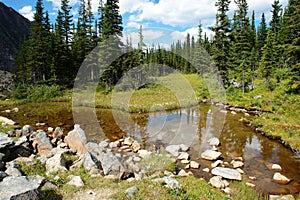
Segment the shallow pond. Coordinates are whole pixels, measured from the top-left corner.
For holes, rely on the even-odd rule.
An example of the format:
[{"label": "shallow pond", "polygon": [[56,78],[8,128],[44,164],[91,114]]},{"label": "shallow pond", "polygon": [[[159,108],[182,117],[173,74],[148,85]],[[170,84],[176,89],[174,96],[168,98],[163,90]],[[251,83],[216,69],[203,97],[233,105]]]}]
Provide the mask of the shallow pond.
[{"label": "shallow pond", "polygon": [[[12,119],[21,125],[29,124],[35,126],[37,122],[45,122],[45,126],[35,127],[38,129],[42,129],[46,130],[48,126],[56,127],[57,126],[63,127],[66,133],[73,128],[74,122],[80,124],[85,131],[89,140],[101,140],[107,138],[115,140],[126,135],[132,136],[143,144],[143,148],[151,148],[154,143],[157,147],[161,145],[165,147],[169,144],[179,144],[184,143],[192,147],[191,150],[192,159],[198,161],[201,165],[201,169],[193,170],[194,176],[208,178],[212,175],[201,171],[203,168],[210,167],[211,162],[199,159],[199,155],[208,148],[207,140],[214,136],[220,138],[221,146],[217,148],[222,154],[225,161],[230,162],[232,157],[240,156],[243,157],[245,165],[242,169],[245,171],[244,179],[255,184],[257,190],[266,194],[294,194],[300,192],[300,161],[299,156],[283,146],[280,142],[271,140],[255,132],[247,126],[239,119],[245,115],[239,114],[234,115],[229,112],[227,114],[219,108],[204,104],[197,107],[161,112],[157,112],[142,114],[141,113],[129,114],[121,111],[106,109],[96,109],[81,107],[74,108],[68,103],[55,102],[57,103],[39,103],[25,104],[17,107],[21,110],[16,113],[1,113],[1,115]],[[282,174],[293,180],[293,181],[286,185],[282,185],[272,182],[274,172],[266,167],[271,163],[276,163],[282,166]],[[254,176],[258,180],[252,181],[247,179],[248,176]],[[9,108],[1,107],[2,111]]]}]

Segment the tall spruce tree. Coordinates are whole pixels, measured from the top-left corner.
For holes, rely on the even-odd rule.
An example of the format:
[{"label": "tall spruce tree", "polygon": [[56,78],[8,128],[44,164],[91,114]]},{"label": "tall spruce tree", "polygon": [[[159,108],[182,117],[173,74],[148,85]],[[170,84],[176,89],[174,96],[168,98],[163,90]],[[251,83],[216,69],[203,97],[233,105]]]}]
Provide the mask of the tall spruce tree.
[{"label": "tall spruce tree", "polygon": [[102,67],[108,66],[102,75],[101,80],[105,82],[107,86],[107,89],[112,89],[113,86],[123,74],[122,63],[121,58],[116,60],[115,61],[116,56],[120,55],[122,52],[121,46],[122,48],[123,44],[121,41],[122,33],[123,29],[122,24],[122,17],[119,12],[119,4],[118,6],[119,0],[107,0],[104,6],[103,10],[102,33],[102,42],[99,48],[104,48],[108,50],[101,55],[100,54],[99,62]]},{"label": "tall spruce tree", "polygon": [[268,31],[266,21],[264,13],[263,13],[261,18],[261,22],[258,28],[257,35],[256,49],[257,49],[259,58],[260,60],[262,53],[262,49],[264,46],[266,42],[267,36],[267,29]]},{"label": "tall spruce tree", "polygon": [[299,21],[300,13],[300,2],[297,0],[289,0],[288,6],[284,14],[283,18],[281,34],[281,40],[286,53],[285,57],[285,61],[287,66],[291,73],[290,76],[291,80],[290,83],[291,91],[300,94],[300,19]]},{"label": "tall spruce tree", "polygon": [[270,24],[270,28],[273,32],[275,34],[275,38],[277,42],[278,40],[278,34],[280,30],[281,26],[282,16],[282,7],[279,1],[280,0],[274,0],[274,3],[272,5],[272,18]]},{"label": "tall spruce tree", "polygon": [[221,81],[222,81],[224,85],[227,85],[229,81],[228,73],[229,67],[230,69],[229,57],[230,41],[229,37],[230,29],[230,20],[227,14],[229,10],[229,8],[230,0],[217,0],[215,4],[217,6],[216,25],[210,29],[215,33],[213,41],[212,54],[213,54],[212,58],[213,58],[219,71],[221,77]]},{"label": "tall spruce tree", "polygon": [[231,50],[231,57],[232,61],[231,63],[233,68],[232,71],[232,76],[242,82],[242,90],[245,91],[245,87],[249,84],[250,80],[250,74],[251,70],[249,57],[250,57],[252,48],[251,41],[251,31],[249,19],[247,16],[248,6],[246,0],[235,0],[236,5],[237,3],[238,8],[235,12],[233,27],[231,34],[232,41]]}]

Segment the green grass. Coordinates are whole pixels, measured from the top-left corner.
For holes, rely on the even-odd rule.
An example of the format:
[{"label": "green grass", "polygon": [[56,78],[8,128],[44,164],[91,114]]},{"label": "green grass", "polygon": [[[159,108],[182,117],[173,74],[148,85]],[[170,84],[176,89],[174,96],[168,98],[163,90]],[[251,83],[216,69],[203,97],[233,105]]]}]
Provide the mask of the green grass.
[{"label": "green grass", "polygon": [[[282,140],[285,144],[295,149],[300,150],[300,95],[288,93],[287,90],[287,81],[277,84],[276,88],[272,91],[267,90],[262,79],[256,82],[256,87],[255,89],[244,94],[238,89],[229,88],[227,96],[228,104],[233,106],[240,107],[244,107],[248,109],[253,109],[260,110],[265,112],[261,116],[257,116],[251,120],[252,125],[258,128],[268,136],[273,138]],[[258,99],[254,99],[253,97],[261,94],[262,98]]]}]

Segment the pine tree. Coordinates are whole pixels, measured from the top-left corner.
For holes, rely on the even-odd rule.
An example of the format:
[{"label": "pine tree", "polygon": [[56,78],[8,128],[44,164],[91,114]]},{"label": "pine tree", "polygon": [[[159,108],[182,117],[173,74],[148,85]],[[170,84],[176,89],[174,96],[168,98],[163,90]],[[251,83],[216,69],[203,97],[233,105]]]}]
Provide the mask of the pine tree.
[{"label": "pine tree", "polygon": [[118,0],[107,0],[104,6],[103,10],[102,33],[102,42],[99,47],[107,51],[102,53],[104,54],[100,56],[99,62],[102,68],[109,65],[105,71],[102,75],[101,80],[107,84],[107,89],[111,90],[113,86],[123,74],[122,63],[121,58],[116,60],[114,59],[122,53],[121,47],[124,46],[120,38],[123,34],[122,33],[123,29],[122,24],[122,18],[119,12]]},{"label": "pine tree", "polygon": [[213,48],[212,46],[213,55],[212,57],[215,62],[218,69],[221,77],[221,81],[222,81],[224,85],[227,85],[229,81],[227,80],[229,79],[228,75],[228,71],[230,67],[229,58],[230,41],[229,37],[230,29],[230,21],[227,15],[228,10],[229,12],[229,7],[230,1],[228,0],[217,0],[215,5],[217,6],[218,10],[216,17],[216,25],[210,29],[215,33],[213,41]]},{"label": "pine tree", "polygon": [[245,91],[245,87],[249,84],[250,80],[250,73],[251,69],[249,59],[251,52],[252,47],[251,42],[251,30],[250,26],[249,19],[247,15],[248,6],[246,0],[234,0],[238,7],[238,10],[235,11],[234,22],[232,31],[231,35],[232,39],[231,51],[232,67],[233,67],[232,72],[233,77],[241,81],[243,86],[242,90]]},{"label": "pine tree", "polygon": [[282,7],[279,2],[279,0],[274,0],[274,4],[273,2],[272,7],[273,8],[271,12],[272,12],[272,18],[270,24],[270,29],[274,32],[276,41],[278,41],[278,34],[280,30],[282,18],[281,20],[282,13],[282,9],[281,7]]},{"label": "pine tree", "polygon": [[257,49],[259,58],[260,60],[262,53],[262,49],[264,46],[266,42],[267,36],[267,27],[264,13],[263,13],[261,18],[261,22],[258,28],[257,35],[256,49]]},{"label": "pine tree", "polygon": [[300,94],[300,38],[300,19],[299,21],[300,13],[300,2],[297,0],[289,0],[288,6],[284,14],[283,18],[281,34],[281,40],[286,53],[285,60],[286,64],[289,69],[291,73],[290,76],[291,80],[290,84],[291,88],[291,91]]},{"label": "pine tree", "polygon": [[273,85],[271,84],[270,80],[276,69],[276,63],[277,65],[276,56],[277,56],[275,48],[276,43],[275,40],[275,34],[271,29],[269,30],[268,31],[267,40],[265,45],[263,48],[263,53],[262,58],[260,64],[260,70],[262,75],[265,79],[265,83],[268,89],[272,90],[273,89]]}]

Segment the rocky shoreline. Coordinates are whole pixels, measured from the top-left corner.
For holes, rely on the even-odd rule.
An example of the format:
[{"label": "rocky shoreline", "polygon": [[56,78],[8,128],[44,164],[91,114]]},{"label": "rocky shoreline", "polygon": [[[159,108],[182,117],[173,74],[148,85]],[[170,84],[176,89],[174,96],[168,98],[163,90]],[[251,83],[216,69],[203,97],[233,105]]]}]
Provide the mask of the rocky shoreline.
[{"label": "rocky shoreline", "polygon": [[[133,138],[129,137],[123,138],[116,141],[104,140],[100,142],[95,142],[87,141],[85,133],[79,125],[75,125],[73,130],[65,135],[62,129],[58,127],[54,128],[50,127],[46,130],[35,130],[30,125],[25,125],[22,129],[18,129],[7,133],[0,133],[0,193],[1,199],[41,199],[41,189],[44,187],[58,187],[47,177],[52,177],[56,180],[60,179],[58,173],[61,172],[73,171],[81,167],[92,177],[102,177],[130,181],[150,179],[154,182],[161,182],[167,187],[173,190],[179,190],[183,186],[174,178],[177,177],[193,176],[193,170],[200,170],[200,164],[189,155],[190,148],[184,144],[180,144],[156,147],[155,145],[151,145],[147,149],[143,149],[141,144]],[[221,145],[218,138],[212,138],[208,141],[210,148],[203,152],[200,157],[211,162],[211,167],[202,170],[206,173],[210,173],[214,176],[207,182],[213,186],[230,195],[231,192],[229,180],[238,181],[246,180],[246,185],[253,189],[256,178],[245,175],[242,169],[244,165],[242,157],[233,158],[230,163],[222,161],[222,153],[218,151],[218,146]],[[20,163],[32,166],[39,162],[45,167],[46,173],[45,177],[38,175],[27,177],[22,173]],[[291,180],[280,173],[282,167],[276,164],[268,166],[274,171],[273,181],[282,184],[288,184]],[[69,175],[67,184],[79,187],[85,186],[80,176]],[[138,185],[123,192],[129,197],[133,196],[138,190]],[[268,196],[273,200],[282,198],[295,199],[292,195],[281,196],[275,195]],[[176,168],[169,170],[163,169],[170,163],[176,164]],[[149,164],[149,160],[154,160],[159,159],[161,163],[157,164]],[[185,167],[178,168],[178,163]],[[72,160],[68,159],[69,156],[74,156]]]}]

